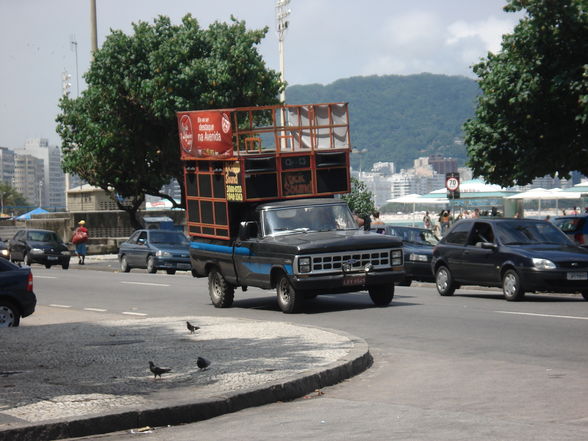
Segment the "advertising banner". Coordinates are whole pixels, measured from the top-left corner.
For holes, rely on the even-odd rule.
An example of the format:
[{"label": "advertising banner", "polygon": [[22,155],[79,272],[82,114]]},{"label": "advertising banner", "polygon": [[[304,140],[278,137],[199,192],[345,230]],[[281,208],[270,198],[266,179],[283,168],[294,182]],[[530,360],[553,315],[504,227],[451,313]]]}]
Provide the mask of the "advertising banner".
[{"label": "advertising banner", "polygon": [[181,149],[181,159],[186,160],[194,158],[210,158],[229,157],[233,155],[232,135],[232,131],[229,112],[221,111],[193,111],[189,112],[177,112],[179,136]]}]

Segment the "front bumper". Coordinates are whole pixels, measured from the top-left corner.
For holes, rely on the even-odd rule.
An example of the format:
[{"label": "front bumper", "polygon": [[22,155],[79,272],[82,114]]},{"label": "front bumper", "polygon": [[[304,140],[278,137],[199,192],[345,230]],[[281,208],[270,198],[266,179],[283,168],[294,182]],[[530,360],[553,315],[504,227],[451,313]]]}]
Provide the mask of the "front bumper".
[{"label": "front bumper", "polygon": [[192,269],[190,259],[188,258],[160,258],[156,257],[155,265],[158,270],[174,270],[189,271]]},{"label": "front bumper", "polygon": [[37,263],[45,265],[49,264],[50,265],[61,265],[69,263],[71,256],[69,255],[62,255],[40,254],[30,254],[31,261],[34,263]]},{"label": "front bumper", "polygon": [[[392,285],[405,279],[405,274],[404,267],[395,267],[389,270],[382,270],[366,272],[360,272],[338,273],[315,275],[304,275],[299,274],[290,276],[290,280],[295,290],[308,291],[312,291],[315,293],[339,293],[359,291],[382,285]],[[361,278],[365,275],[365,279]]]},{"label": "front bumper", "polygon": [[[553,292],[564,293],[573,293],[583,291],[588,291],[588,273],[585,271],[575,271],[555,269],[553,270],[539,270],[528,268],[520,270],[521,284],[525,291]],[[586,280],[569,280],[568,275],[573,273],[586,275]]]}]

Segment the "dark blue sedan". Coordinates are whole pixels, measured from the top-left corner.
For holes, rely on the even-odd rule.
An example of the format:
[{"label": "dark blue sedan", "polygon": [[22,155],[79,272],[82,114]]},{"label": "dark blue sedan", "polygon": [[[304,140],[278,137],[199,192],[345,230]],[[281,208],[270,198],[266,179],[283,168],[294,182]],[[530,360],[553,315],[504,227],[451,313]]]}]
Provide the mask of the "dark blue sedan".
[{"label": "dark blue sedan", "polygon": [[375,226],[371,230],[384,234],[399,237],[402,242],[406,275],[404,281],[397,283],[402,286],[410,286],[413,280],[427,282],[434,282],[435,278],[431,268],[432,252],[433,248],[440,240],[428,229],[413,227],[389,225]]},{"label": "dark blue sedan", "polygon": [[118,255],[121,271],[128,272],[133,268],[146,268],[148,273],[155,273],[159,270],[164,270],[169,274],[174,274],[178,270],[191,271],[191,266],[189,252],[189,241],[183,233],[178,231],[151,229],[135,231],[128,240],[120,245]]}]

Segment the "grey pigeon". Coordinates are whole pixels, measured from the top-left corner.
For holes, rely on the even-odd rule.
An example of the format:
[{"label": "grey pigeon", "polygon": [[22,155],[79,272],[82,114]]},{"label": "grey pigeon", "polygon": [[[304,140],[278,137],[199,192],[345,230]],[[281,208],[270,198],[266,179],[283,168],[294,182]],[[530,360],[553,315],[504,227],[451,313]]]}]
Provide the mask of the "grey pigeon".
[{"label": "grey pigeon", "polygon": [[206,369],[210,366],[211,362],[208,360],[204,358],[199,356],[197,359],[197,365],[201,370],[205,370]]},{"label": "grey pigeon", "polygon": [[191,333],[195,333],[193,332],[200,329],[200,327],[198,326],[193,325],[188,321],[186,321],[187,327],[187,328]]},{"label": "grey pigeon", "polygon": [[154,375],[154,379],[156,379],[158,375],[161,379],[161,375],[165,373],[171,372],[171,368],[163,368],[156,366],[155,365],[152,361],[149,361],[149,366],[150,370]]}]

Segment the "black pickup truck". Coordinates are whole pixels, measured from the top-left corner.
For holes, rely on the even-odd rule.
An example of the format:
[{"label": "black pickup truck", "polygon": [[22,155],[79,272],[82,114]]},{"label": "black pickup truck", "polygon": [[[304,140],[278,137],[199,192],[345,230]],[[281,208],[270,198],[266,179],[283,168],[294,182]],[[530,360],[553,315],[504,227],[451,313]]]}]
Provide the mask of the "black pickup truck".
[{"label": "black pickup truck", "polygon": [[193,276],[198,277],[208,277],[210,298],[217,308],[230,307],[233,301],[235,288],[240,286],[245,291],[248,286],[277,290],[277,298],[280,309],[287,314],[300,310],[305,298],[312,298],[318,295],[351,292],[367,290],[374,304],[384,307],[392,301],[394,294],[394,283],[404,279],[403,256],[401,242],[396,238],[358,229],[347,204],[342,199],[328,198],[317,198],[269,202],[253,205],[243,214],[237,237],[229,241],[206,240],[201,238],[191,242],[190,252]]}]

